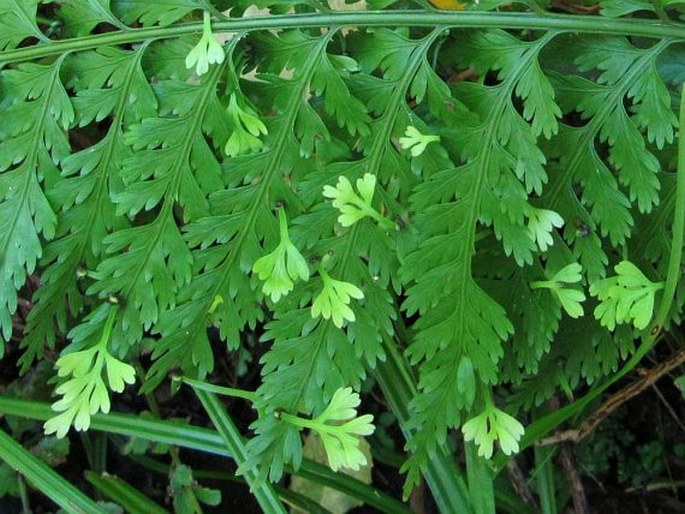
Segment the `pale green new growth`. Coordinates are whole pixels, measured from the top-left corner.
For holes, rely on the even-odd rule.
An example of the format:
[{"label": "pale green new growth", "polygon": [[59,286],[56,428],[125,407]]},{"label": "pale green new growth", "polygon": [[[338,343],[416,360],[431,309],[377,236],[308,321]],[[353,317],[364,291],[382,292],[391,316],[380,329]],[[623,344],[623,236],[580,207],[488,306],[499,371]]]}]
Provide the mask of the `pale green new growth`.
[{"label": "pale green new growth", "polygon": [[235,93],[231,93],[227,110],[232,126],[232,133],[225,146],[224,150],[227,156],[232,157],[257,151],[263,147],[263,143],[259,136],[268,134],[268,130],[264,124],[249,107],[241,107],[238,103],[237,97]]},{"label": "pale green new growth", "polygon": [[117,359],[108,352],[107,348],[118,309],[111,307],[100,339],[93,347],[63,355],[56,363],[59,377],[70,377],[67,381],[58,386],[55,392],[63,397],[52,405],[52,409],[60,413],[47,421],[44,425],[46,435],[56,433],[57,437],[64,437],[72,424],[76,430],[83,431],[90,427],[90,417],[97,412],[107,413],[111,409],[108,389],[103,378],[103,370],[106,374],[110,391],[122,392],[127,384],[133,384],[135,380],[135,371],[133,367]]},{"label": "pale green new growth", "polygon": [[309,420],[284,413],[280,415],[283,420],[294,425],[310,429],[316,432],[323,442],[331,469],[336,471],[343,467],[355,470],[367,464],[366,457],[359,447],[360,437],[371,435],[375,429],[372,415],[364,415],[357,417],[357,408],[361,401],[359,395],[349,387],[338,389],[334,394],[326,409],[314,419]]},{"label": "pale green new growth", "polygon": [[332,319],[335,326],[342,327],[344,321],[355,322],[355,314],[349,306],[351,299],[360,299],[364,298],[364,294],[358,287],[353,284],[331,278],[322,265],[320,265],[318,270],[323,281],[323,288],[314,301],[311,308],[311,315],[314,319],[320,315],[325,319]]},{"label": "pale green new growth", "polygon": [[600,303],[594,310],[595,317],[610,330],[614,330],[617,324],[630,322],[638,329],[643,329],[648,326],[653,314],[656,291],[664,288],[664,282],[655,283],[649,280],[635,265],[628,261],[622,261],[613,268],[618,275],[601,280],[590,287],[590,293],[599,299]]},{"label": "pale green new growth", "polygon": [[412,157],[417,157],[423,153],[428,145],[433,142],[440,142],[440,136],[427,134],[423,134],[415,127],[411,125],[406,127],[405,136],[398,139],[401,147],[406,150],[409,149]]},{"label": "pale green new growth", "polygon": [[571,318],[578,318],[584,314],[582,303],[586,298],[583,292],[573,288],[565,287],[568,284],[572,284],[579,283],[582,279],[582,266],[577,263],[571,263],[560,270],[553,276],[551,280],[541,281],[536,281],[531,283],[531,289],[537,289],[542,288],[550,290],[559,301],[566,312]]},{"label": "pale green new growth", "polygon": [[363,176],[364,177],[357,180],[356,184],[358,193],[355,192],[349,180],[344,176],[339,177],[337,185],[334,187],[326,185],[323,190],[323,196],[333,200],[332,205],[342,213],[338,217],[338,222],[344,227],[348,227],[353,225],[365,217],[370,217],[377,221],[380,225],[390,229],[393,225],[392,222],[383,217],[372,205],[372,201],[376,184],[376,176],[368,173]]},{"label": "pale green new growth", "polygon": [[518,442],[524,432],[524,427],[513,417],[492,405],[488,405],[485,411],[465,423],[462,427],[465,441],[473,440],[478,447],[478,455],[488,459],[492,457],[494,442],[498,440],[501,450],[506,456],[518,452],[519,448]]},{"label": "pale green new growth", "polygon": [[211,28],[211,17],[210,13],[205,11],[203,15],[203,32],[200,40],[187,55],[185,61],[186,68],[190,69],[194,67],[197,75],[200,76],[208,72],[210,64],[222,64],[225,58],[225,54],[222,46],[213,34]]},{"label": "pale green new growth", "polygon": [[544,209],[537,209],[531,207],[528,212],[528,229],[531,236],[537,245],[541,252],[546,252],[553,243],[552,233],[555,228],[561,228],[564,224],[563,218],[557,213],[553,211]]},{"label": "pale green new growth", "polygon": [[300,279],[305,281],[309,280],[309,268],[305,259],[290,240],[288,232],[286,216],[284,210],[280,208],[279,213],[280,243],[271,253],[258,259],[254,264],[252,269],[264,283],[261,292],[271,297],[272,302],[278,302],[281,297],[286,295],[294,288],[294,281]]}]

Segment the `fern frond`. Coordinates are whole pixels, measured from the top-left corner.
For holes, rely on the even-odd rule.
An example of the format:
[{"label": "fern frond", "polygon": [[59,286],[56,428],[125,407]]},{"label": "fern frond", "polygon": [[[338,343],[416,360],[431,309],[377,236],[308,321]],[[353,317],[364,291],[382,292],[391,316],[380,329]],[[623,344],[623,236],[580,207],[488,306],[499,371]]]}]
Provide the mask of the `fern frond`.
[{"label": "fern frond", "polygon": [[598,321],[587,316],[577,320],[564,320],[549,352],[541,357],[536,374],[524,377],[522,382],[516,389],[509,401],[514,409],[527,409],[541,405],[560,389],[568,396],[582,383],[593,384],[602,376],[616,371],[620,362],[636,350],[632,330],[621,328],[612,334],[602,329]]},{"label": "fern frond", "polygon": [[181,88],[191,101],[181,106],[160,103],[160,117],[144,118],[141,123],[132,125],[124,135],[124,140],[134,152],[123,164],[124,188],[114,197],[118,215],[127,214],[134,216],[143,210],[149,211],[159,205],[157,212],[148,223],[114,232],[105,238],[106,252],[112,255],[103,260],[92,275],[96,280],[88,289],[88,294],[119,295],[126,300],[121,315],[121,336],[130,345],[140,340],[143,332],[157,322],[160,312],[176,304],[177,289],[190,282],[193,260],[175,220],[174,206],[183,208],[183,219],[194,219],[209,212],[205,195],[220,183],[219,166],[204,137],[204,130],[212,131],[214,127],[203,126],[208,109],[217,107],[216,86],[222,67],[216,66],[197,87],[171,81],[160,83],[158,87],[164,98],[169,99],[169,91],[174,92]]},{"label": "fern frond", "polygon": [[106,23],[118,29],[126,29],[125,25],[111,12],[110,0],[67,0],[66,2],[62,2],[59,15],[63,23],[64,31],[65,35],[72,37],[82,37],[91,33],[96,26],[102,23]]},{"label": "fern frond", "polygon": [[629,246],[631,255],[642,254],[645,263],[649,263],[655,266],[659,276],[665,277],[667,265],[666,257],[669,253],[671,245],[671,222],[675,206],[675,195],[676,191],[675,174],[669,173],[663,173],[658,180],[662,186],[660,201],[658,205],[650,215],[636,215],[636,234],[630,239]]},{"label": "fern frond", "polygon": [[70,150],[65,131],[74,122],[74,110],[60,77],[65,58],[60,58],[49,64],[23,64],[14,69],[2,70],[0,86],[5,94],[0,110],[3,123],[0,129],[0,192],[0,284],[0,332],[5,340],[9,340],[12,330],[12,317],[17,305],[17,291],[24,283],[28,274],[32,273],[43,251],[39,235],[49,240],[54,237],[57,219],[41,187],[41,182],[51,184],[60,175],[56,165],[64,160]]},{"label": "fern frond", "polygon": [[[266,64],[277,69],[288,64],[294,72],[291,80],[267,73],[259,76],[264,80],[265,97],[272,101],[271,108],[275,110],[274,117],[264,119],[268,132],[265,145],[268,149],[259,153],[241,156],[227,162],[226,179],[233,189],[215,193],[210,198],[211,217],[200,219],[188,226],[186,238],[192,246],[199,246],[195,253],[196,275],[189,286],[181,292],[179,306],[165,313],[156,328],[163,336],[156,347],[154,356],[157,360],[149,372],[148,383],[152,385],[162,379],[167,370],[180,365],[183,370],[194,370],[198,361],[188,350],[188,344],[205,352],[209,351],[206,329],[207,324],[217,323],[222,336],[233,349],[240,345],[240,330],[248,324],[253,326],[263,316],[259,303],[262,298],[247,274],[262,252],[261,239],[271,248],[278,234],[278,224],[273,211],[278,202],[296,206],[298,202],[286,184],[286,178],[297,171],[301,150],[311,144],[305,137],[298,139],[296,129],[299,119],[311,109],[300,101],[308,94],[313,73],[325,53],[331,34],[316,38],[294,35],[284,36],[285,60]],[[223,300],[211,314],[209,310],[216,297]]]},{"label": "fern frond", "polygon": [[[537,373],[540,360],[550,351],[551,345],[559,328],[562,311],[561,307],[547,290],[532,290],[531,283],[545,275],[544,271],[538,264],[531,267],[515,269],[511,276],[505,275],[506,279],[491,279],[483,281],[483,287],[498,303],[506,308],[507,315],[514,327],[514,334],[503,343],[504,354],[500,370],[501,378],[517,384],[525,375]],[[492,262],[496,269],[503,269],[499,262]],[[556,308],[549,308],[552,304]]]},{"label": "fern frond", "polygon": [[143,0],[117,0],[114,5],[115,14],[125,23],[129,25],[138,21],[144,26],[159,25],[169,25],[179,20],[190,13],[197,10],[207,11],[215,15],[220,15],[209,0],[166,0],[162,3],[158,2],[150,2]]},{"label": "fern frond", "polygon": [[[491,69],[497,69],[501,83],[493,87],[477,84],[462,84],[456,91],[467,106],[480,110],[478,118],[453,138],[459,142],[455,149],[466,162],[457,168],[447,168],[432,175],[417,188],[413,198],[421,243],[418,249],[406,257],[402,270],[409,289],[404,307],[410,315],[418,311],[421,315],[415,326],[417,334],[408,351],[412,362],[420,364],[419,394],[412,403],[412,426],[418,434],[408,443],[413,455],[404,467],[408,471],[407,488],[415,484],[430,452],[445,440],[448,429],[461,423],[460,408],[469,411],[471,404],[453,405],[464,385],[450,369],[459,359],[470,358],[480,384],[497,382],[497,363],[503,352],[502,343],[514,330],[505,312],[474,280],[473,259],[476,227],[479,221],[493,225],[498,239],[503,239],[506,254],[513,253],[519,264],[532,261],[534,241],[525,224],[525,213],[530,212],[526,191],[540,189],[546,178],[542,165],[545,159],[535,142],[537,135],[554,132],[558,110],[551,97],[551,90],[537,63],[539,53],[554,35],[548,35],[530,43],[523,43],[503,33],[474,33],[465,44],[464,64],[475,64],[483,74]],[[531,121],[531,125],[515,110],[511,99],[514,94],[523,96],[524,113]],[[539,92],[533,93],[530,80],[543,84]]]},{"label": "fern frond", "polygon": [[[655,59],[670,45],[667,39],[647,48],[636,48],[622,38],[606,39],[589,37],[578,43],[579,53],[577,60],[580,70],[586,72],[594,67],[598,72],[596,83],[579,76],[555,77],[559,100],[565,112],[577,110],[588,122],[580,127],[563,126],[558,137],[550,141],[550,152],[559,159],[550,167],[551,182],[541,200],[570,221],[564,235],[592,282],[604,274],[608,260],[596,231],[597,226],[601,236],[609,238],[613,246],[622,246],[631,233],[634,222],[631,207],[635,202],[640,212],[649,212],[658,201],[658,161],[649,150],[639,128],[646,130],[649,140],[660,146],[672,141],[675,118],[670,109],[670,98],[655,68]],[[608,163],[601,157],[596,148],[598,143],[608,145]],[[623,104],[631,100],[635,116],[631,117]],[[660,113],[658,121],[651,122],[649,112]],[[582,191],[578,195],[573,186],[581,183]],[[625,185],[629,191],[626,195],[618,185]]]},{"label": "fern frond", "polygon": [[5,50],[15,48],[28,38],[36,38],[44,43],[48,39],[39,28],[36,22],[36,17],[38,0],[3,0],[0,4],[0,50]]},{"label": "fern frond", "polygon": [[[396,316],[387,290],[390,276],[398,268],[393,258],[391,239],[387,237],[385,224],[375,217],[356,220],[350,228],[334,229],[331,222],[337,218],[337,212],[328,206],[321,206],[296,221],[293,237],[308,241],[313,247],[312,251],[326,262],[334,276],[363,288],[363,302],[351,305],[354,317],[343,331],[328,319],[314,322],[308,310],[292,311],[293,305],[304,305],[322,285],[321,279],[311,281],[306,289],[294,292],[292,299],[277,308],[274,321],[268,324],[265,339],[275,342],[264,359],[263,384],[259,390],[266,413],[253,426],[258,436],[248,445],[252,452],[251,462],[278,461],[278,465],[270,471],[271,479],[277,478],[284,461],[298,465],[302,450],[299,435],[295,438],[291,427],[286,424],[274,423],[268,413],[275,409],[312,414],[319,412],[337,389],[346,384],[358,388],[366,373],[365,365],[373,367],[376,359],[383,357],[381,346],[382,334],[392,333],[392,319]],[[390,144],[390,138],[398,125],[398,121],[408,114],[405,99],[414,75],[408,72],[404,77],[388,75],[387,69],[383,79],[373,81],[376,90],[386,89],[382,103],[376,102],[374,110],[381,115],[371,124],[376,137],[361,161],[343,166],[332,164],[307,176],[302,187],[306,197],[314,193],[323,180],[338,181],[338,170],[348,183],[372,170],[382,170],[388,159],[398,160],[397,150]],[[435,35],[419,41],[409,41],[389,32],[379,31],[378,36],[394,42],[385,49],[387,58],[398,62],[405,57],[397,52],[399,46],[410,48],[410,68],[413,72],[420,67]],[[360,63],[368,73],[378,64],[369,64],[364,49],[360,49]],[[388,198],[379,187],[374,192],[382,199]],[[371,133],[347,126],[350,133]],[[356,83],[369,83],[369,77],[357,78]],[[331,102],[340,102],[341,98],[331,98]],[[284,389],[282,384],[294,384]],[[315,235],[312,228],[319,229]]]},{"label": "fern frond", "polygon": [[73,99],[78,125],[82,127],[110,118],[111,124],[105,136],[94,145],[68,156],[62,164],[62,173],[65,178],[57,182],[49,193],[51,201],[59,209],[56,239],[47,244],[41,264],[46,267],[41,276],[42,284],[34,297],[35,305],[29,315],[22,345],[26,350],[22,358],[22,370],[26,371],[34,359],[42,357],[45,343],[52,349],[56,334],[66,330],[66,313],[76,315],[83,307],[82,291],[87,280],[87,270],[95,269],[104,253],[103,240],[110,232],[123,229],[128,225],[125,218],[115,215],[115,206],[110,195],[122,189],[119,171],[130,156],[130,149],[124,144],[123,133],[125,127],[153,114],[156,108],[157,100],[142,70],[141,61],[148,45],[144,44],[134,52],[108,47],[96,51],[79,54],[70,61],[71,80],[78,95]]}]

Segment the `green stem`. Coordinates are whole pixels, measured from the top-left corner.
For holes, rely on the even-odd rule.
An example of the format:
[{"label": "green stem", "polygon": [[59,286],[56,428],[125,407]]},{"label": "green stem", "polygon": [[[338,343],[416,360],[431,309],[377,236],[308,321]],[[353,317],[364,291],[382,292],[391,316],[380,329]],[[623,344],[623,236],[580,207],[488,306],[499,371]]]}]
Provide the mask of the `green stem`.
[{"label": "green stem", "polygon": [[383,216],[376,210],[372,207],[369,206],[361,200],[355,198],[354,204],[366,215],[367,215],[376,221],[380,227],[386,230],[391,230],[395,228],[395,223],[387,218]]},{"label": "green stem", "polygon": [[[238,466],[243,466],[248,458],[248,454],[243,437],[235,424],[217,397],[212,393],[193,386],[194,390],[234,460]],[[286,510],[277,495],[271,483],[260,479],[260,470],[253,467],[245,471],[244,475],[252,493],[264,512],[275,514],[286,514]]]},{"label": "green stem", "polygon": [[203,37],[212,37],[211,15],[208,11],[204,11],[203,14]]},{"label": "green stem", "polygon": [[544,288],[547,289],[553,289],[555,285],[555,282],[550,280],[546,280],[544,281],[535,281],[530,283],[530,289],[532,290]]},{"label": "green stem", "polygon": [[256,393],[240,389],[219,386],[196,380],[185,377],[179,377],[183,382],[197,390],[233,397],[244,399],[253,403],[255,403],[260,399]]},{"label": "green stem", "polygon": [[19,496],[21,500],[23,514],[31,514],[32,512],[30,505],[26,484],[24,479],[22,475],[18,472],[17,477]]},{"label": "green stem", "polygon": [[287,223],[287,219],[285,210],[282,206],[279,210],[279,231],[281,242],[285,241],[289,241],[289,233]]},{"label": "green stem", "polygon": [[[462,471],[445,445],[441,445],[429,458],[427,469],[423,471],[424,478],[441,513],[450,513],[469,514],[473,513],[468,490]],[[388,336],[384,336],[384,347],[387,359],[378,361],[374,373],[374,377],[381,388],[391,410],[396,417],[406,440],[412,438],[412,433],[405,428],[410,418],[408,407],[409,402],[418,394],[414,380],[411,375],[409,366],[397,350],[395,342]],[[403,325],[398,321],[398,332],[403,332]]]},{"label": "green stem", "polygon": [[[612,35],[624,35],[662,39],[666,38],[685,39],[685,27],[675,23],[668,23],[658,20],[632,19],[616,19],[575,15],[483,12],[440,12],[398,11],[377,11],[279,15],[251,18],[245,18],[213,22],[212,27],[215,32],[247,32],[272,30],[317,28],[335,26],[375,27],[384,26],[409,27],[474,28],[499,28],[533,30],[552,30],[582,33]],[[5,64],[37,59],[63,53],[86,50],[105,46],[129,44],[144,40],[169,38],[202,33],[203,22],[177,24],[170,26],[123,30],[25,47],[3,52],[0,61]]]},{"label": "green stem", "polygon": [[312,429],[312,430],[320,428],[320,426],[315,424],[310,420],[303,418],[284,412],[280,412],[279,417],[284,421],[290,424],[298,427]]},{"label": "green stem", "polygon": [[495,514],[496,510],[494,487],[493,488],[494,478],[488,462],[477,454],[478,450],[475,444],[471,441],[464,443],[464,451],[466,459],[466,467],[470,498],[474,514]]},{"label": "green stem", "polygon": [[489,387],[482,387],[481,390],[481,395],[483,399],[484,405],[484,410],[490,412],[494,410],[495,406],[492,398],[491,391]]},{"label": "green stem", "polygon": [[683,134],[685,130],[685,83],[682,87],[679,120],[678,153],[674,217],[672,227],[672,234],[671,251],[669,257],[669,263],[663,295],[655,317],[651,332],[660,332],[667,323],[670,311],[681,274],[682,253],[685,230],[685,138]]},{"label": "green stem", "polygon": [[111,333],[115,322],[118,309],[116,305],[115,305],[110,308],[110,311],[106,320],[102,335],[99,341],[98,346],[98,359],[103,353],[107,353],[107,346],[110,340]]}]

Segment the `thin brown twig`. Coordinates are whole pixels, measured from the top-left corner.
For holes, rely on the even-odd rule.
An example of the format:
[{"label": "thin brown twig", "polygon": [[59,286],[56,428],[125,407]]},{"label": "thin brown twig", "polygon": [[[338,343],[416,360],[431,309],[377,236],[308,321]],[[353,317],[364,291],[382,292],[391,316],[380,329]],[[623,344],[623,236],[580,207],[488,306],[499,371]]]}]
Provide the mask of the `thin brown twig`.
[{"label": "thin brown twig", "polygon": [[560,458],[566,478],[570,487],[573,505],[575,514],[589,514],[590,512],[584,487],[576,465],[572,447],[570,443],[562,443],[560,449]]},{"label": "thin brown twig", "polygon": [[527,505],[537,510],[539,508],[534,495],[531,489],[528,485],[523,472],[515,459],[511,459],[507,464],[507,469],[510,480],[516,492]]},{"label": "thin brown twig", "polygon": [[664,396],[661,392],[656,385],[651,385],[652,388],[671,416],[674,420],[679,426],[685,433],[685,425],[680,419],[678,415],[675,411],[673,407]]},{"label": "thin brown twig", "polygon": [[685,487],[685,481],[665,481],[663,482],[659,482],[648,484],[644,486],[630,487],[625,489],[625,493],[647,492],[651,492],[664,489],[682,488]]},{"label": "thin brown twig", "polygon": [[636,396],[654,384],[661,377],[685,362],[685,348],[670,356],[663,362],[651,369],[644,372],[641,377],[611,396],[590,416],[577,428],[565,430],[548,437],[540,439],[536,444],[542,446],[568,441],[577,443],[590,433],[610,414],[627,401]]},{"label": "thin brown twig", "polygon": [[471,67],[467,69],[460,72],[455,73],[447,79],[447,83],[450,85],[454,85],[458,83],[458,82],[475,80],[478,76],[478,73],[476,69]]}]

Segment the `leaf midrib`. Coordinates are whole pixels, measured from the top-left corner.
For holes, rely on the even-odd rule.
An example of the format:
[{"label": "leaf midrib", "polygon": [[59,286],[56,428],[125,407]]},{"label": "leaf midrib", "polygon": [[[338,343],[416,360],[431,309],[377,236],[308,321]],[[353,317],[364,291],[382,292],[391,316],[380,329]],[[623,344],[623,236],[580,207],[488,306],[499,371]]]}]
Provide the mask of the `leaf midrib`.
[{"label": "leaf midrib", "polygon": [[218,65],[213,71],[206,83],[201,86],[203,90],[200,96],[197,109],[192,115],[192,120],[180,153],[182,158],[177,160],[169,173],[172,177],[171,183],[164,192],[162,209],[154,221],[147,226],[159,225],[159,229],[146,247],[145,255],[126,288],[122,292],[126,299],[137,285],[138,279],[148,263],[150,257],[157,245],[168,223],[175,225],[172,209],[177,200],[178,188],[182,176],[181,169],[186,163],[190,169],[189,156],[192,147],[192,143],[204,117],[208,106],[210,94],[215,91],[214,86],[218,80],[222,66]]},{"label": "leaf midrib", "polygon": [[[38,146],[43,143],[43,135],[46,117],[48,116],[50,101],[56,82],[59,80],[58,76],[63,60],[63,58],[52,64],[53,69],[51,72],[52,78],[49,86],[40,97],[43,104],[39,121],[33,128],[33,132],[35,136],[31,138],[34,143],[23,162],[18,166],[17,170],[26,169],[21,171],[25,176],[21,189],[19,204],[11,223],[10,228],[6,235],[5,240],[0,253],[0,269],[4,269],[6,265],[6,258],[8,254],[7,248],[13,239],[10,235],[14,233],[21,213],[28,203],[27,198],[29,191],[31,179],[35,179],[34,174],[38,165]],[[32,216],[31,220],[35,227],[35,221]],[[37,257],[40,257],[41,250],[39,251]]]},{"label": "leaf midrib", "polygon": [[[251,32],[255,31],[330,27],[339,28],[346,26],[369,27],[389,26],[402,27],[436,27],[441,29],[460,28],[497,28],[539,30],[558,30],[578,33],[637,36],[661,39],[667,37],[685,40],[685,25],[654,20],[634,19],[619,19],[596,16],[525,13],[477,12],[427,12],[415,10],[377,11],[277,15],[217,21],[211,25],[215,32]],[[16,63],[73,51],[81,51],[104,46],[129,44],[156,38],[171,38],[202,33],[202,21],[161,27],[130,29],[40,44],[8,51],[0,52],[0,63]]]},{"label": "leaf midrib", "polygon": [[[132,57],[129,72],[126,76],[126,80],[122,86],[119,100],[113,112],[113,120],[106,138],[108,138],[101,163],[97,168],[102,170],[97,179],[95,190],[83,203],[87,201],[94,201],[94,211],[100,207],[103,196],[107,191],[106,184],[110,175],[107,171],[111,164],[115,144],[121,135],[125,107],[128,100],[128,96],[133,77],[138,64],[147,44],[136,50],[137,55]],[[85,227],[76,227],[76,231],[69,232],[59,240],[69,237],[78,233],[79,238],[76,244],[76,252],[72,252],[71,259],[75,258],[76,263],[82,262],[84,253],[96,218],[95,214],[87,217]],[[48,297],[41,299],[32,312],[40,313],[42,319],[37,319],[35,323],[31,323],[33,316],[29,315],[25,335],[29,334],[43,322],[48,319],[51,324],[55,313],[49,317],[40,309],[40,305],[51,302],[52,298]],[[72,268],[68,266],[54,281],[57,282],[64,279]],[[56,265],[71,262],[57,260]],[[73,253],[77,254],[74,258]]]},{"label": "leaf midrib", "polygon": [[[492,145],[485,144],[481,146],[479,154],[469,165],[475,165],[482,163],[480,172],[473,189],[473,201],[469,209],[468,223],[464,227],[472,227],[468,232],[466,240],[462,246],[462,259],[466,264],[458,293],[461,300],[457,306],[459,319],[464,319],[466,315],[465,310],[469,304],[466,292],[468,287],[475,283],[472,276],[472,265],[473,249],[475,242],[476,228],[484,179],[493,153]],[[524,50],[524,58],[513,73],[508,76],[502,86],[505,91],[498,93],[496,106],[490,110],[484,124],[487,128],[484,133],[493,135],[488,139],[496,142],[499,126],[503,119],[503,113],[506,103],[511,101],[511,97],[520,79],[545,45],[549,43],[553,38],[560,34],[556,33],[549,33],[532,43],[529,49]],[[463,338],[462,329],[465,323],[461,322],[458,340]]]}]

